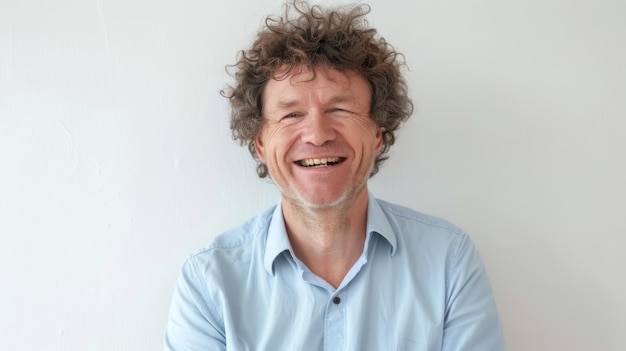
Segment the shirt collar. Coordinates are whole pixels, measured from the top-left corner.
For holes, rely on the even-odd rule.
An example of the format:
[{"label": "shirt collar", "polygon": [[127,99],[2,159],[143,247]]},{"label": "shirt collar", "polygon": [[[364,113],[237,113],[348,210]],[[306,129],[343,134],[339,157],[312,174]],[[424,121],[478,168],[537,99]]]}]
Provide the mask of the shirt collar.
[{"label": "shirt collar", "polygon": [[368,208],[367,225],[366,230],[368,237],[373,233],[376,233],[383,237],[391,245],[391,256],[395,254],[397,243],[396,235],[393,230],[379,202],[370,192],[368,195]]},{"label": "shirt collar", "polygon": [[[271,217],[268,232],[264,256],[264,266],[269,274],[274,274],[273,264],[277,256],[286,251],[292,251],[285,226],[282,210],[282,203],[279,203],[275,208]],[[368,242],[373,233],[376,233],[383,237],[391,246],[391,256],[395,254],[397,244],[396,240],[396,236],[383,210],[378,202],[371,193],[368,193],[368,211],[366,231]]]},{"label": "shirt collar", "polygon": [[273,263],[278,255],[285,251],[290,251],[291,247],[286,230],[282,210],[282,203],[279,203],[275,208],[270,220],[270,223],[268,229],[267,240],[265,245],[264,264],[265,269],[272,275],[274,274]]}]

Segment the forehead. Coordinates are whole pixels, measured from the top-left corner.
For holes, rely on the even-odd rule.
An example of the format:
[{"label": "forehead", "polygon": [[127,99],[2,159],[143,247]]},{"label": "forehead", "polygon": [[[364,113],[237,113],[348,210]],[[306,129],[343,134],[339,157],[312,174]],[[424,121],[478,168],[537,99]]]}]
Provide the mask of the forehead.
[{"label": "forehead", "polygon": [[294,103],[303,99],[315,98],[321,102],[334,101],[350,101],[364,103],[370,103],[371,91],[370,86],[363,75],[355,71],[342,71],[332,68],[297,66],[288,71],[285,67],[280,70],[267,82],[263,92],[263,103],[272,105],[276,104],[281,106],[288,102]]}]

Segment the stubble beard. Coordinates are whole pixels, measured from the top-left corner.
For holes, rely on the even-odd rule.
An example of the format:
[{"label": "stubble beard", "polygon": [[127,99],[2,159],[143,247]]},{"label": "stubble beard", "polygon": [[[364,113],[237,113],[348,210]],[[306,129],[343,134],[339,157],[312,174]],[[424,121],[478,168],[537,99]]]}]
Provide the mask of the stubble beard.
[{"label": "stubble beard", "polygon": [[[340,210],[347,210],[356,200],[365,189],[370,175],[374,166],[374,162],[372,162],[366,173],[361,176],[361,180],[358,184],[350,183],[344,188],[341,195],[330,202],[322,201],[318,203],[307,200],[305,195],[296,189],[291,191],[287,191],[278,184],[274,182],[281,194],[283,199],[288,202],[293,206],[302,210],[307,210],[318,211],[334,209]],[[289,194],[289,196],[285,196],[285,194]]]}]

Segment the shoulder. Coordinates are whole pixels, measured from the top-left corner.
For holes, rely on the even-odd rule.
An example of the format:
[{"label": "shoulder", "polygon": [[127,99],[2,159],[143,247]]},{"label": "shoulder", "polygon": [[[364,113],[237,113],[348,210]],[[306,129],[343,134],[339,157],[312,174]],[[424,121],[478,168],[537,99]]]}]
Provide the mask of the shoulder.
[{"label": "shoulder", "polygon": [[376,199],[389,224],[398,242],[401,252],[403,247],[415,253],[419,252],[422,253],[429,252],[450,255],[456,255],[463,246],[471,242],[467,234],[464,230],[452,223],[444,219],[417,211],[407,207]]},{"label": "shoulder", "polygon": [[407,207],[377,199],[377,201],[392,226],[405,225],[410,225],[439,232],[446,232],[454,236],[462,236],[466,235],[463,230],[450,222],[444,219],[417,211]]},{"label": "shoulder", "polygon": [[479,259],[471,239],[463,229],[444,219],[416,211],[406,207],[379,200],[377,200],[391,227],[396,237],[397,243],[397,251],[401,257],[405,257],[410,260],[427,260],[431,266],[438,264],[445,269],[447,280],[450,273],[463,267],[468,267],[478,263]]},{"label": "shoulder", "polygon": [[263,249],[268,227],[275,207],[272,207],[253,217],[247,220],[242,224],[218,235],[206,246],[189,255],[188,261],[193,261],[197,265],[201,266],[212,265],[226,265],[236,263],[242,263],[250,260],[255,251]]}]

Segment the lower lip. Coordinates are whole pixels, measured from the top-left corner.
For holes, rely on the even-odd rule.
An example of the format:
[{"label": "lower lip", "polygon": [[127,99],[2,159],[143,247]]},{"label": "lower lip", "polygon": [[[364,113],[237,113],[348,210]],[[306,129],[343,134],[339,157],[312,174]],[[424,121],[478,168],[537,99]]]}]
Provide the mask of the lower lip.
[{"label": "lower lip", "polygon": [[345,159],[343,162],[339,163],[329,166],[322,166],[312,167],[302,166],[296,163],[295,164],[298,168],[299,169],[306,171],[321,171],[319,172],[333,170],[341,167],[345,162]]}]

